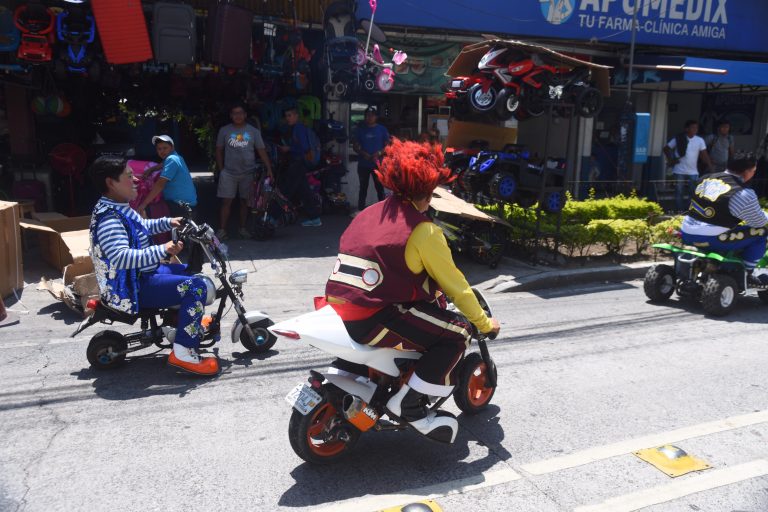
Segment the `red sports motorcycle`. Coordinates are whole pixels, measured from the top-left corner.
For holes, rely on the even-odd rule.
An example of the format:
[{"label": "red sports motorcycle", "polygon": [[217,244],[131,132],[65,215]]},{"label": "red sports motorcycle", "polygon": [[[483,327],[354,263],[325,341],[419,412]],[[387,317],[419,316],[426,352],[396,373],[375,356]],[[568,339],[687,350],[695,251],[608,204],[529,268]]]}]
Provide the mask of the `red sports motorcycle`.
[{"label": "red sports motorcycle", "polygon": [[567,102],[575,105],[576,114],[585,117],[592,117],[600,111],[603,101],[600,91],[588,84],[589,70],[584,68],[559,67],[544,63],[537,54],[527,56],[521,51],[507,47],[493,47],[478,62],[477,72],[468,77],[455,77],[445,95],[460,117],[471,112],[480,114],[493,113],[501,120],[506,120],[514,115],[521,119],[541,116],[549,103]]}]

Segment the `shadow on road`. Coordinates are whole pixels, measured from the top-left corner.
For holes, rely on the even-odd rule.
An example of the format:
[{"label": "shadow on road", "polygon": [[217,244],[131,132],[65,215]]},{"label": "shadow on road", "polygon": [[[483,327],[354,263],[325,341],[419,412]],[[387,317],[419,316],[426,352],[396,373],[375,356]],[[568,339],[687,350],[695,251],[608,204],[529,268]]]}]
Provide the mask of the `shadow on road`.
[{"label": "shadow on road", "polygon": [[698,315],[703,319],[732,323],[734,322],[763,324],[768,322],[768,308],[758,297],[752,296],[740,297],[729,315],[719,317],[705,314],[701,304],[693,300],[689,299],[674,298],[662,303],[656,303],[646,300],[646,304],[656,307],[674,309],[687,312],[694,315]]},{"label": "shadow on road", "polygon": [[[460,415],[460,431],[454,445],[446,445],[431,441],[412,431],[386,432],[370,432],[363,435],[359,443],[347,459],[328,466],[316,466],[306,463],[297,466],[291,473],[296,483],[282,495],[278,504],[287,507],[307,507],[375,494],[399,493],[406,490],[474,477],[481,483],[482,473],[512,456],[500,445],[505,436],[498,417],[500,410],[497,406],[491,406],[485,411],[475,416]],[[478,449],[470,450],[470,443],[487,448],[485,456],[476,459]]]},{"label": "shadow on road", "polygon": [[62,302],[55,302],[42,307],[37,312],[37,316],[47,316],[54,320],[63,322],[67,325],[72,325],[81,322],[83,318],[69,308]]},{"label": "shadow on road", "polygon": [[90,380],[97,396],[106,400],[128,400],[163,395],[172,395],[183,397],[198,387],[217,379],[229,369],[233,363],[220,358],[221,373],[214,377],[197,376],[167,365],[167,353],[154,353],[152,354],[127,359],[125,364],[112,370],[95,370],[89,367],[72,373],[79,380]]}]

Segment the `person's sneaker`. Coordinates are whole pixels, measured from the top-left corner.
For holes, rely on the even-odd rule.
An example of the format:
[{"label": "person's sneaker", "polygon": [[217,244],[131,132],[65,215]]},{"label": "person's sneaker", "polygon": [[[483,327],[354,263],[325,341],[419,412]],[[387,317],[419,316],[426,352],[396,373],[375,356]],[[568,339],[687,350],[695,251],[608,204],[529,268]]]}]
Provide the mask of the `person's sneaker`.
[{"label": "person's sneaker", "polygon": [[403,420],[420,433],[433,440],[448,443],[453,443],[458,431],[458,422],[453,415],[445,411],[430,411],[427,407],[426,396],[412,389],[407,384],[402,386],[400,390],[387,401],[386,408],[387,412]]},{"label": "person's sneaker", "polygon": [[764,273],[757,274],[750,272],[747,277],[748,284],[751,286],[760,287],[764,287],[768,286],[768,274]]},{"label": "person's sneaker", "polygon": [[222,228],[219,228],[216,232],[215,234],[217,238],[221,241],[223,241],[227,239],[228,238],[226,230]]},{"label": "person's sneaker", "polygon": [[208,376],[219,374],[219,365],[216,357],[206,358],[200,357],[198,353],[193,349],[174,343],[173,348],[168,359],[168,364],[194,374]]},{"label": "person's sneaker", "polygon": [[306,227],[318,227],[322,226],[322,222],[320,218],[318,216],[318,218],[306,220],[301,223],[301,226]]},{"label": "person's sneaker", "polygon": [[253,237],[253,235],[250,231],[245,228],[241,227],[240,229],[239,227],[238,233],[239,237],[245,239],[249,239]]}]

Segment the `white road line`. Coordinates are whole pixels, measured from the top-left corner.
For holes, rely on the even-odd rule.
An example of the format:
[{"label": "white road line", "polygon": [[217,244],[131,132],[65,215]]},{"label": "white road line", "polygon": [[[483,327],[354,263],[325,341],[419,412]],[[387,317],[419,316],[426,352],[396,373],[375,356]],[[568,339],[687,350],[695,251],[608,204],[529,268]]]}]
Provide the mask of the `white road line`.
[{"label": "white road line", "polygon": [[728,485],[753,478],[768,475],[768,460],[760,459],[751,462],[712,471],[662,485],[608,499],[600,504],[578,507],[573,512],[628,512],[670,501],[692,494]]},{"label": "white road line", "polygon": [[16,343],[0,344],[0,350],[5,349],[11,349],[33,347],[38,347],[48,345],[52,345],[87,342],[90,338],[90,336],[80,336],[73,338],[52,338],[45,342],[20,342]]},{"label": "white road line", "polygon": [[510,468],[488,472],[461,479],[416,489],[412,489],[397,494],[369,495],[365,497],[338,502],[326,507],[316,509],[316,512],[355,512],[374,511],[422,500],[429,499],[434,499],[450,495],[463,493],[483,488],[499,485],[520,479],[521,475]]},{"label": "white road line", "polygon": [[768,411],[756,412],[678,429],[578,451],[571,454],[531,463],[520,466],[521,469],[533,475],[542,475],[587,464],[636,451],[640,449],[653,447],[744,427],[761,423],[768,422]]}]

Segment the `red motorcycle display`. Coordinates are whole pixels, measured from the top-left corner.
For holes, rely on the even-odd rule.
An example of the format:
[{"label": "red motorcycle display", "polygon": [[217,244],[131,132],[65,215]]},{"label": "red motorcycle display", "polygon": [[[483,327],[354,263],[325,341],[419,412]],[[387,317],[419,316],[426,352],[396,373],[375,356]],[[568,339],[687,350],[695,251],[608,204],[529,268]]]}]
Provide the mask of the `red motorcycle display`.
[{"label": "red motorcycle display", "polygon": [[501,120],[506,120],[515,115],[519,119],[542,116],[550,103],[573,103],[577,115],[584,117],[593,117],[601,110],[603,103],[602,93],[589,83],[589,69],[552,65],[544,62],[538,54],[527,55],[522,51],[505,46],[497,46],[489,49],[478,62],[477,71],[469,77],[457,77],[451,80],[450,88],[445,95],[460,117],[470,113],[483,114],[492,113]]}]

